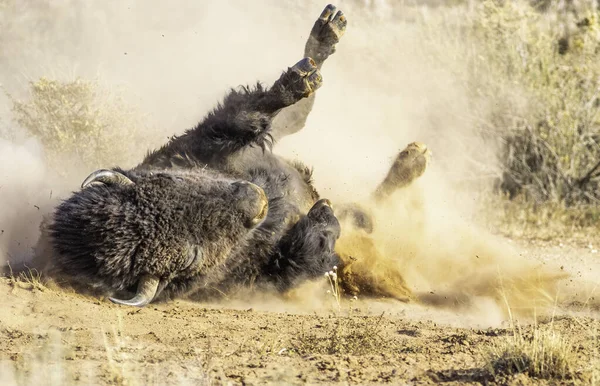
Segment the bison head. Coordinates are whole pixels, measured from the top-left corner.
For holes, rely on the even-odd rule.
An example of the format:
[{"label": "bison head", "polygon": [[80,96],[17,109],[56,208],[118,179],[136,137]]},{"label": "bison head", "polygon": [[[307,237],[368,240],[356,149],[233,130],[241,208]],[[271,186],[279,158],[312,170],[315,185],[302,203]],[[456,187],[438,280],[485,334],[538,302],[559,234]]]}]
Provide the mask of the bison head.
[{"label": "bison head", "polygon": [[128,305],[143,306],[152,301],[173,281],[180,283],[205,275],[225,261],[233,248],[245,242],[250,234],[267,216],[268,200],[262,188],[248,182],[229,179],[208,171],[180,172],[156,172],[148,171],[126,172],[116,169],[95,171],[82,183],[82,189],[57,206],[49,231],[57,268],[72,278],[115,291],[129,290],[137,294],[130,300],[110,299],[115,302]]}]

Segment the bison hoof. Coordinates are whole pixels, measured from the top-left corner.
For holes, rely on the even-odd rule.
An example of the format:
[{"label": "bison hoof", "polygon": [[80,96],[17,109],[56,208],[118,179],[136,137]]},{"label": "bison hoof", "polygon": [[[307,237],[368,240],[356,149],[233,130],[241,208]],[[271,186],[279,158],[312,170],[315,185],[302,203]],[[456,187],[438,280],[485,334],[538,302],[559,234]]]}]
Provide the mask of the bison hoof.
[{"label": "bison hoof", "polygon": [[335,52],[335,46],[339,41],[345,32],[347,24],[346,16],[333,5],[329,4],[324,9],[312,28],[310,35],[305,48],[305,56],[311,57],[315,59],[319,65],[329,56]]},{"label": "bison hoof", "polygon": [[413,142],[400,152],[396,158],[386,178],[379,186],[374,193],[375,200],[379,201],[389,196],[399,189],[410,185],[413,181],[422,176],[426,169],[431,157],[431,153],[425,144],[418,142]]},{"label": "bison hoof", "polygon": [[392,167],[393,170],[397,175],[410,180],[406,182],[409,182],[423,175],[431,158],[431,152],[425,144],[420,142],[411,143],[399,153]]},{"label": "bison hoof", "polygon": [[353,204],[347,204],[340,206],[336,212],[339,219],[343,221],[348,221],[350,225],[355,228],[364,230],[367,233],[372,233],[374,229],[374,220],[371,215],[363,208],[357,204],[351,203]]},{"label": "bison hoof", "polygon": [[283,86],[290,91],[299,100],[309,96],[321,86],[323,80],[314,60],[308,57],[303,59],[287,70],[281,80]]}]

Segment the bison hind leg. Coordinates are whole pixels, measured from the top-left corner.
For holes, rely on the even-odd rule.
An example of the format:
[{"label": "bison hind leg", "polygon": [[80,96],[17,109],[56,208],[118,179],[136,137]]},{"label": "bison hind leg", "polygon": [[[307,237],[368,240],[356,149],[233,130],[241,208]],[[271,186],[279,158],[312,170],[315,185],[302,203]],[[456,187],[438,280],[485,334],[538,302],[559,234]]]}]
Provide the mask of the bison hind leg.
[{"label": "bison hind leg", "polygon": [[384,180],[378,186],[373,194],[374,201],[381,201],[393,194],[397,190],[410,185],[411,183],[424,174],[431,157],[431,153],[425,144],[418,142],[413,142],[406,146],[396,157]]}]

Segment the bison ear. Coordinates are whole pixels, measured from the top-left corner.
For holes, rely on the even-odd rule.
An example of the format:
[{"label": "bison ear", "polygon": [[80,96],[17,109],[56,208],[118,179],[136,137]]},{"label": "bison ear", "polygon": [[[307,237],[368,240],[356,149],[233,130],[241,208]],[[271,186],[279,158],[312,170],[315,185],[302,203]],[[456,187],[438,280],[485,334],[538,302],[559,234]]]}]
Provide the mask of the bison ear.
[{"label": "bison ear", "polygon": [[103,184],[110,185],[133,185],[134,183],[127,177],[123,174],[119,172],[111,170],[105,169],[100,169],[90,174],[83,182],[81,188],[83,189],[91,185]]}]

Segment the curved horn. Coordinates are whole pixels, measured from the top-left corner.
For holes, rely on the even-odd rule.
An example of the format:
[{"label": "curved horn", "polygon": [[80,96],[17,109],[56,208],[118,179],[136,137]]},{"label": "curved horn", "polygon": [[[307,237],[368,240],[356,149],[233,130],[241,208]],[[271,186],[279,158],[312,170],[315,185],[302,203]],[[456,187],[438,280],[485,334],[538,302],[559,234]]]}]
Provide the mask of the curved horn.
[{"label": "curved horn", "polygon": [[111,184],[126,185],[130,185],[135,184],[130,179],[121,173],[111,170],[106,169],[102,169],[94,172],[89,175],[82,183],[81,188],[83,189],[92,184],[99,183],[113,185]]},{"label": "curved horn", "polygon": [[119,304],[139,307],[143,307],[150,303],[154,298],[156,296],[159,285],[160,280],[156,277],[151,275],[143,275],[138,284],[137,291],[136,295],[132,299],[128,300],[122,300],[110,297],[109,299],[113,302]]}]

